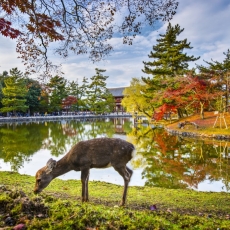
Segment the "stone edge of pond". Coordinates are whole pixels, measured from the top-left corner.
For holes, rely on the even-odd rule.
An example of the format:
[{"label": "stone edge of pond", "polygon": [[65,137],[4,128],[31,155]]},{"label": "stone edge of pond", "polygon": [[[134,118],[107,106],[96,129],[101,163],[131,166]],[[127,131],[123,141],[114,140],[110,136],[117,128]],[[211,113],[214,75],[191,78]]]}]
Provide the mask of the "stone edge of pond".
[{"label": "stone edge of pond", "polygon": [[184,136],[182,137],[199,138],[215,139],[219,140],[230,141],[230,135],[216,134],[207,134],[197,133],[185,131],[174,130],[169,128],[166,126],[163,128],[169,133],[173,135]]},{"label": "stone edge of pond", "polygon": [[113,118],[122,117],[120,118],[127,117],[132,117],[132,115],[126,114],[116,114],[112,115],[84,115],[66,116],[45,116],[27,117],[0,117],[0,123],[4,123],[21,122],[31,122],[44,121],[48,121],[67,120],[80,120],[98,118]]}]

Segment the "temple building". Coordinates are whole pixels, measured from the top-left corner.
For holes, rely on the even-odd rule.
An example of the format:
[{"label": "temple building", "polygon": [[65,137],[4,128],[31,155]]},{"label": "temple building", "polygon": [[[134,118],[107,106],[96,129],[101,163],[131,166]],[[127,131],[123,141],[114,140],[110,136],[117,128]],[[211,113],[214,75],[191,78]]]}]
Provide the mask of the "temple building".
[{"label": "temple building", "polygon": [[122,107],[121,102],[124,97],[123,90],[124,92],[125,87],[119,87],[115,88],[108,88],[111,94],[114,96],[115,102],[114,112],[124,112],[124,108]]}]

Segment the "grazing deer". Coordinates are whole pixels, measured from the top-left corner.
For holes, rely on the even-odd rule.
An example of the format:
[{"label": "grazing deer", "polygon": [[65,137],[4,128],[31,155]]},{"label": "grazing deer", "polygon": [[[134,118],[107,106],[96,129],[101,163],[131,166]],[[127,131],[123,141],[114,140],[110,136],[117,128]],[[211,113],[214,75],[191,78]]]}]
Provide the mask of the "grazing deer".
[{"label": "grazing deer", "polygon": [[82,141],[78,142],[66,155],[57,162],[51,158],[47,162],[46,166],[37,171],[36,176],[36,182],[34,190],[34,193],[39,193],[45,188],[46,188],[53,179],[68,172],[72,170],[81,171],[82,193],[82,202],[88,201],[88,184],[89,174],[90,168],[104,168],[108,167],[113,166],[116,171],[123,177],[124,181],[124,188],[122,200],[120,205],[122,206],[125,205],[126,198],[129,181],[130,181],[133,171],[125,165],[132,159],[135,148],[131,143],[118,138],[97,138],[92,140]]}]

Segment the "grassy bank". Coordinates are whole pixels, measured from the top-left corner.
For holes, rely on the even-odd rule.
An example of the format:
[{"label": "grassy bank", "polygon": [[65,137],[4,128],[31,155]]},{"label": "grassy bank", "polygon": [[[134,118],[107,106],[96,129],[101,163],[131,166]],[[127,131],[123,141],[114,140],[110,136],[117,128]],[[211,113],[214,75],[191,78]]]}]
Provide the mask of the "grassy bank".
[{"label": "grassy bank", "polygon": [[127,203],[126,207],[119,207],[123,186],[113,185],[108,183],[98,182],[90,182],[89,186],[90,202],[82,204],[80,200],[81,184],[79,180],[70,180],[64,181],[56,178],[40,195],[34,195],[32,191],[34,186],[34,177],[8,172],[0,172],[0,228],[11,229],[15,226],[21,227],[25,226],[29,229],[86,229],[90,230],[97,229],[230,229],[230,194],[226,193],[199,192],[188,190],[179,190],[132,186],[129,189]]},{"label": "grassy bank", "polygon": [[[199,134],[208,135],[225,135],[230,137],[230,113],[226,113],[224,114],[224,118],[217,117],[218,115],[213,112],[205,112],[204,115],[204,119],[201,118],[199,114],[197,114],[187,117],[185,117],[172,123],[173,124],[167,124],[167,127],[172,130],[181,131],[185,132],[185,131]],[[197,128],[193,125],[187,125],[182,128],[184,129],[180,129],[177,124],[187,121],[195,124],[199,127]]]}]

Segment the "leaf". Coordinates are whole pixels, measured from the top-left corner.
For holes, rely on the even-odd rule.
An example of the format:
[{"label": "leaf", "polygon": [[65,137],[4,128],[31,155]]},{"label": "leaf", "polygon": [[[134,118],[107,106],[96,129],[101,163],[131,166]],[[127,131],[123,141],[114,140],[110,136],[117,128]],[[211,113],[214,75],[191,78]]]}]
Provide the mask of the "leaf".
[{"label": "leaf", "polygon": [[151,211],[157,211],[157,208],[155,204],[153,205],[151,205],[150,208]]}]

